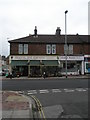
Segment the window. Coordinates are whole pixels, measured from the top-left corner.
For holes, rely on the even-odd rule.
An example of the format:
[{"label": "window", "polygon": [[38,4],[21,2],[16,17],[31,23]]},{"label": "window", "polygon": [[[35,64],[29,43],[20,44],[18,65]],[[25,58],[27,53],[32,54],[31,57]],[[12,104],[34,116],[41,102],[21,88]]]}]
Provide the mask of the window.
[{"label": "window", "polygon": [[52,46],[52,54],[56,54],[56,45],[54,43]]},{"label": "window", "polygon": [[19,44],[19,54],[28,54],[28,44]]},{"label": "window", "polygon": [[46,52],[47,54],[51,54],[51,45],[48,44],[46,47]]},{"label": "window", "polygon": [[68,45],[65,44],[64,47],[64,54],[68,54]]},{"label": "window", "polygon": [[73,54],[73,45],[69,45],[69,54]]},{"label": "window", "polygon": [[19,44],[19,54],[23,54],[23,44]]},{"label": "window", "polygon": [[24,54],[28,54],[28,44],[24,44]]},{"label": "window", "polygon": [[49,54],[56,54],[56,45],[54,44],[50,45],[52,44],[48,44],[46,47],[46,53]]},{"label": "window", "polygon": [[67,54],[65,53],[69,54],[73,54],[73,45],[64,45],[64,54]]}]

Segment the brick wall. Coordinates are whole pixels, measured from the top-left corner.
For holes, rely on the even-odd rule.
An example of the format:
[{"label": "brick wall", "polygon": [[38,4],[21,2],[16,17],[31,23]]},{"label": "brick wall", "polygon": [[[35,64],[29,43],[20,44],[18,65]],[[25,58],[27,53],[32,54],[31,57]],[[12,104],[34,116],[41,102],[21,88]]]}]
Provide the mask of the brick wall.
[{"label": "brick wall", "polygon": [[18,43],[11,43],[10,46],[10,55],[17,55],[18,53]]},{"label": "brick wall", "polygon": [[[46,53],[46,44],[29,44],[28,54],[31,55],[45,55]],[[73,47],[73,53],[74,55],[83,54],[90,54],[89,47],[90,49],[90,45],[88,44],[80,45],[82,44],[74,44]],[[18,55],[18,43],[11,43],[10,48],[10,55]],[[64,53],[64,44],[56,44],[56,54],[59,55],[63,55]]]}]

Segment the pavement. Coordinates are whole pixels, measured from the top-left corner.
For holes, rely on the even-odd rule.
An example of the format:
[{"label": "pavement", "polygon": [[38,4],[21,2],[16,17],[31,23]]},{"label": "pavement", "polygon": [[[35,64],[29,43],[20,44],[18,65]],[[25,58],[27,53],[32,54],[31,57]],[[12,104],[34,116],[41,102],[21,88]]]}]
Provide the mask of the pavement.
[{"label": "pavement", "polygon": [[[83,79],[87,78],[85,79],[90,79],[90,74],[86,74],[88,75],[68,75],[67,78],[72,79],[73,78],[77,79],[75,78],[79,79],[80,77],[80,79],[85,78]],[[26,77],[20,76],[22,77],[16,77],[11,79],[13,79],[17,80],[15,79],[20,80],[18,79],[22,80],[20,79],[26,79],[30,80],[31,79],[32,80],[33,79],[37,80],[35,79],[39,80],[37,79],[41,80],[39,79],[44,79],[43,77],[30,77],[24,76]],[[65,79],[67,77],[65,76],[61,76],[63,77],[46,77],[45,79],[51,79],[51,80],[54,79],[58,79],[56,80],[61,79]],[[7,77],[3,76],[0,78],[0,80],[4,80],[8,79],[7,80],[12,78],[5,78]]]},{"label": "pavement", "polygon": [[32,119],[40,117],[39,116],[38,111],[37,113],[38,109],[38,108],[35,100],[31,97],[26,96],[18,93],[19,92],[11,91],[1,91],[0,94],[0,99],[1,97],[1,93],[2,95],[2,100],[0,100],[0,104],[1,108],[0,106],[0,112],[2,108],[2,120],[5,120],[5,118],[11,119],[14,118],[24,118],[26,120],[30,118],[30,120],[34,120]]}]

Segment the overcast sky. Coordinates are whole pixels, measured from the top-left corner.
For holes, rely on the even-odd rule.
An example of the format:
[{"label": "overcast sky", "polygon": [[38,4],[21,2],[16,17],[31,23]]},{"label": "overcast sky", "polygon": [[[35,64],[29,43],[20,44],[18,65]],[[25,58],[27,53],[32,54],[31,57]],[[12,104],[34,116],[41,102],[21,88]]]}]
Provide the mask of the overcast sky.
[{"label": "overcast sky", "polygon": [[56,28],[59,27],[61,28],[61,34],[65,34],[65,10],[68,10],[67,17],[67,34],[77,34],[75,33],[87,35],[88,33],[88,4],[89,0],[0,0],[0,54],[5,55],[7,56],[9,53],[9,47],[8,40],[12,40],[16,38],[24,37],[34,33],[34,27],[37,26],[38,34],[55,34]]}]

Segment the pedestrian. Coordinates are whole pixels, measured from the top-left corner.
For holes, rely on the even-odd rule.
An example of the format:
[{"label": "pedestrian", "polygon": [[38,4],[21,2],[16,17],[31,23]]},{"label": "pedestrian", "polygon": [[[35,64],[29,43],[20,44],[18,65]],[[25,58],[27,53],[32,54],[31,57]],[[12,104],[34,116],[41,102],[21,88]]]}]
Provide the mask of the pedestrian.
[{"label": "pedestrian", "polygon": [[12,78],[12,73],[11,72],[9,73],[11,80]]},{"label": "pedestrian", "polygon": [[45,70],[43,74],[44,80],[46,76]]}]

